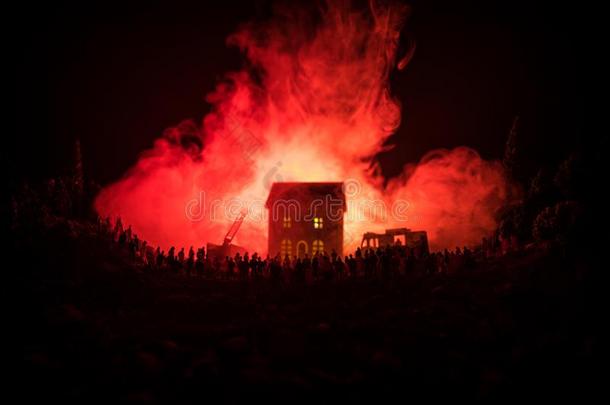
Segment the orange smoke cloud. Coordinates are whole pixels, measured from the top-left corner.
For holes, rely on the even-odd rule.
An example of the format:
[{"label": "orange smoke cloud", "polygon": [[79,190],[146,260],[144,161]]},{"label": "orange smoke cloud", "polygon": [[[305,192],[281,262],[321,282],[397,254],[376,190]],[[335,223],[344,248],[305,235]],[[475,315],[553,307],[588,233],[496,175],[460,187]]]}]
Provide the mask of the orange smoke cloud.
[{"label": "orange smoke cloud", "polygon": [[[266,252],[266,223],[263,206],[272,181],[344,181],[357,186],[355,192],[348,192],[348,216],[346,220],[346,248],[351,249],[358,244],[362,232],[396,226],[424,229],[429,232],[432,246],[438,248],[474,243],[495,228],[494,213],[505,202],[507,185],[499,165],[481,159],[476,152],[465,148],[433,152],[383,189],[371,159],[400,124],[400,106],[388,87],[389,74],[397,67],[404,68],[413,53],[397,55],[399,34],[409,10],[403,5],[371,5],[366,11],[352,7],[347,2],[331,1],[314,13],[291,9],[278,9],[275,17],[263,24],[247,24],[229,39],[229,44],[238,46],[247,57],[248,64],[243,70],[231,73],[206,100],[215,107],[199,126],[188,121],[168,130],[119,181],[103,189],[96,200],[95,207],[101,216],[121,216],[139,236],[154,245],[199,246],[207,242],[220,243],[234,216],[245,206],[250,212],[234,242],[257,252]],[[404,203],[396,216],[396,202]],[[384,213],[370,207],[385,206]]]}]

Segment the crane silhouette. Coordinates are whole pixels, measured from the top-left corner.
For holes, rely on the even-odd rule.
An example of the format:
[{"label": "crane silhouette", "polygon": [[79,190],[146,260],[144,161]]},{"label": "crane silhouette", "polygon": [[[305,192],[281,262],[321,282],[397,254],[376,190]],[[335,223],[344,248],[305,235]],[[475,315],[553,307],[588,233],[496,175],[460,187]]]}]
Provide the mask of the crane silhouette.
[{"label": "crane silhouette", "polygon": [[247,214],[247,210],[243,209],[240,213],[229,229],[224,239],[223,244],[223,248],[228,248],[239,229],[245,218]]}]

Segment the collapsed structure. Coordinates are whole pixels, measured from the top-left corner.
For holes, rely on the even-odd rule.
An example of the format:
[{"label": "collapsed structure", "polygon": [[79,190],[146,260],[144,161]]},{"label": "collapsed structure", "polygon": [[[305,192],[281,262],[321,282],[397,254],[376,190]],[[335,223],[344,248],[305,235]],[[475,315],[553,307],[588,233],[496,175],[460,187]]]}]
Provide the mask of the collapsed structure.
[{"label": "collapsed structure", "polygon": [[366,248],[375,248],[398,245],[401,245],[411,249],[416,257],[421,257],[425,254],[429,254],[428,240],[426,231],[413,231],[407,228],[393,228],[391,229],[386,229],[384,234],[379,233],[369,232],[365,233],[361,243],[361,247]]}]

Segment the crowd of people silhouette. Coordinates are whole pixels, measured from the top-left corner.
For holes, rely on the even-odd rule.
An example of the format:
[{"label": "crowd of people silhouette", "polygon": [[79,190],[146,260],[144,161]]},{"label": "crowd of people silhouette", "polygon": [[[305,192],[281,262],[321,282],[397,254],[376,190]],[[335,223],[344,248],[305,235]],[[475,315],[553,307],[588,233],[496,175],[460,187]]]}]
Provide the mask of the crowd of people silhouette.
[{"label": "crowd of people silhouette", "polygon": [[355,252],[342,257],[335,252],[320,251],[311,255],[305,254],[301,257],[277,254],[264,257],[255,252],[222,257],[206,251],[205,247],[190,246],[187,251],[183,246],[178,250],[173,246],[167,251],[151,246],[135,234],[130,226],[124,227],[119,217],[113,226],[111,219],[99,220],[99,232],[129,254],[131,260],[146,271],[155,272],[165,272],[216,279],[233,280],[268,279],[285,283],[309,283],[321,281],[335,281],[347,279],[389,279],[414,274],[442,274],[473,269],[479,260],[485,257],[485,252],[478,250],[474,251],[466,247],[430,253],[421,253],[398,242],[391,246],[372,248],[357,248]]}]

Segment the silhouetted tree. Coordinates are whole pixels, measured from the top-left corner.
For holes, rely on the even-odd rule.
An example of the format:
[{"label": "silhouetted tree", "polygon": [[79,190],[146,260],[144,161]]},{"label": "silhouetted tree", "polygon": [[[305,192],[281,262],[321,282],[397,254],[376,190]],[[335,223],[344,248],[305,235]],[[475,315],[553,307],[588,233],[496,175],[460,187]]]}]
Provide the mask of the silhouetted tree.
[{"label": "silhouetted tree", "polygon": [[519,116],[515,116],[513,120],[511,128],[509,132],[505,146],[504,154],[502,163],[506,174],[509,178],[513,179],[517,177],[518,163],[517,157],[518,152],[517,143],[517,134],[518,130]]},{"label": "silhouetted tree", "polygon": [[555,242],[563,246],[567,245],[583,237],[581,232],[582,228],[582,218],[583,212],[581,204],[575,201],[563,201],[551,206],[544,208],[536,217],[533,224],[533,235],[536,240]]},{"label": "silhouetted tree", "polygon": [[527,194],[526,201],[528,205],[533,205],[539,211],[540,208],[550,205],[557,200],[557,194],[553,178],[550,171],[542,167],[532,179],[531,179]]},{"label": "silhouetted tree", "polygon": [[554,178],[555,185],[565,198],[572,199],[579,199],[583,197],[584,188],[587,183],[587,177],[585,164],[579,154],[573,153],[559,165],[557,172]]},{"label": "silhouetted tree", "polygon": [[531,221],[528,221],[528,216],[523,204],[517,204],[505,210],[500,219],[498,231],[500,235],[503,239],[509,239],[514,236],[521,242],[528,241],[531,237],[531,229],[530,227]]}]

